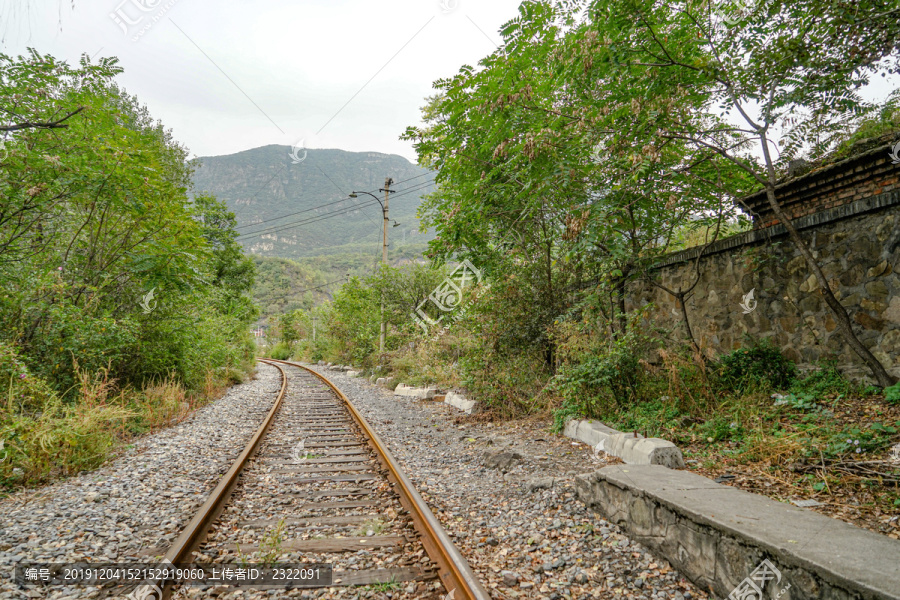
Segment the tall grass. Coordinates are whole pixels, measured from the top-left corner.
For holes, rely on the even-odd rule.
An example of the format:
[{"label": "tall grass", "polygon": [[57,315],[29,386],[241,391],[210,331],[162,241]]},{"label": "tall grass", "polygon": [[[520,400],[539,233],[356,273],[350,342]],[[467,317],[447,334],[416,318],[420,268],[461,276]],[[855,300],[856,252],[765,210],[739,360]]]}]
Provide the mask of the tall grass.
[{"label": "tall grass", "polygon": [[189,416],[193,411],[220,396],[239,374],[231,371],[207,369],[203,391],[191,394],[172,376],[150,381],[140,390],[118,387],[106,368],[93,373],[76,368],[77,394],[74,400],[63,400],[58,395],[41,388],[46,393],[39,406],[21,401],[22,395],[27,394],[39,384],[33,379],[19,378],[11,379],[6,401],[0,404],[0,488],[9,489],[26,485],[35,485],[97,468],[138,435],[175,424]]}]

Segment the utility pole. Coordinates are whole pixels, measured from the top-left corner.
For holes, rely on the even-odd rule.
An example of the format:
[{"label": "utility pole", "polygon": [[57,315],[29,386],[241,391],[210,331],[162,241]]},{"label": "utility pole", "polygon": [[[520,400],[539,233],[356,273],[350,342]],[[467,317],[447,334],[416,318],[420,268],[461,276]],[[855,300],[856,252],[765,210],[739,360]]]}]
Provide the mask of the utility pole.
[{"label": "utility pole", "polygon": [[[388,224],[389,222],[388,213],[390,186],[392,182],[392,178],[386,176],[384,190],[385,196],[383,206],[383,237],[382,260],[382,264],[387,264],[388,240]],[[380,352],[383,354],[386,335],[386,324],[384,318],[384,299],[382,295],[381,304],[381,317],[380,340]]]},{"label": "utility pole", "polygon": [[[370,196],[378,202],[382,209],[383,215],[383,235],[382,258],[381,262],[383,265],[387,263],[388,241],[388,224],[389,220],[388,213],[389,195],[391,191],[390,186],[393,182],[392,178],[386,176],[385,181],[385,187],[378,191],[384,191],[384,202],[377,196],[369,192],[363,191],[359,192],[355,191],[349,194],[349,198],[357,198],[359,194],[365,194]],[[386,335],[386,324],[384,318],[384,299],[382,296],[381,301],[381,321],[379,351],[383,353]]]}]

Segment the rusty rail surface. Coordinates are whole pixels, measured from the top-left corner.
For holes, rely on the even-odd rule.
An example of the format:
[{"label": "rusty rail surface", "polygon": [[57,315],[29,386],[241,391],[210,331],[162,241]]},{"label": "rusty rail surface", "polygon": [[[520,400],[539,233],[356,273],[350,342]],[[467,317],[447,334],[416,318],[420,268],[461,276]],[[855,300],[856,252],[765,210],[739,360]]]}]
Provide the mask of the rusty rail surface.
[{"label": "rusty rail surface", "polygon": [[[301,364],[273,359],[257,359],[276,368],[281,372],[282,384],[275,402],[264,420],[244,449],[167,552],[163,561],[174,564],[191,563],[192,553],[199,548],[205,539],[211,526],[223,511],[245,466],[256,452],[282,404],[287,388],[287,375],[278,363],[304,369],[325,383],[346,405],[352,417],[366,437],[369,444],[388,473],[388,479],[394,487],[404,508],[408,510],[429,558],[438,566],[438,574],[450,597],[456,600],[490,600],[490,596],[423,499],[380,438],[348,398],[326,377]],[[160,598],[170,598],[174,587],[155,580],[144,585],[159,590]]]},{"label": "rusty rail surface", "polygon": [[310,368],[297,363],[272,359],[265,359],[270,364],[279,363],[301,368],[313,374],[325,383],[347,406],[352,416],[369,441],[387,471],[404,507],[409,511],[417,530],[422,535],[422,542],[429,556],[438,566],[440,578],[446,588],[456,600],[490,600],[490,595],[473,572],[465,559],[445,531],[426,503],[375,431],[370,426],[353,404],[329,379]]},{"label": "rusty rail surface", "polygon": [[[280,408],[287,389],[287,375],[281,367],[273,364],[279,370],[282,380],[281,388],[272,407],[264,420],[244,449],[179,536],[167,552],[163,561],[175,564],[191,562],[191,555],[202,543],[208,533],[209,529],[224,509],[239,478],[241,472],[255,453]],[[161,589],[160,598],[170,598],[172,593],[172,585],[161,585],[160,581],[148,583],[151,588]]]}]

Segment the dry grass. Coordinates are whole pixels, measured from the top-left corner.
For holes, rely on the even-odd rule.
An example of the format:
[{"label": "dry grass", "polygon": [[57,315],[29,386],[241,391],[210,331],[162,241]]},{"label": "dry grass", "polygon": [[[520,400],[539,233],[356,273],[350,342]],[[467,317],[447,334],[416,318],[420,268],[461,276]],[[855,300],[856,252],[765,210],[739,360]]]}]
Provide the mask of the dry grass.
[{"label": "dry grass", "polygon": [[173,376],[150,382],[140,392],[130,388],[119,388],[110,376],[108,368],[92,373],[76,368],[78,396],[75,401],[65,401],[54,395],[44,402],[39,411],[23,412],[9,393],[9,401],[0,408],[0,440],[3,444],[0,466],[0,486],[13,487],[38,484],[98,467],[138,435],[173,425],[187,418],[194,410],[223,395],[230,381],[216,378],[215,371],[208,370],[201,395],[189,394]]}]

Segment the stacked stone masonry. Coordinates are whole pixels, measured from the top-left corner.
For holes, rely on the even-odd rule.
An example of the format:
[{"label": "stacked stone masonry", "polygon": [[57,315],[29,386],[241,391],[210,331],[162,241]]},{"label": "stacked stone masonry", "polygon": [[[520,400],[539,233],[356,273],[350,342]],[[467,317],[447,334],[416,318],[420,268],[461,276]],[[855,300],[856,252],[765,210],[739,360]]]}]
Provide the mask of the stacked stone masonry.
[{"label": "stacked stone masonry", "polygon": [[[768,338],[803,369],[815,367],[821,359],[836,359],[839,369],[853,378],[868,379],[870,374],[839,331],[833,317],[818,289],[815,277],[780,224],[720,240],[706,250],[699,262],[700,281],[687,301],[687,313],[696,339],[710,356],[745,346],[745,338]],[[900,165],[892,165],[885,148],[883,158],[870,154],[862,166],[859,160],[844,161],[843,168],[853,171],[850,175],[831,168],[823,172],[826,178],[852,182],[855,187],[846,198],[853,202],[821,209],[830,199],[810,203],[821,210],[792,221],[820,265],[837,298],[846,307],[860,340],[893,375],[900,375],[900,190],[887,190],[900,174]],[[673,337],[684,338],[681,310],[674,296],[646,283],[636,283],[629,291],[628,309],[653,303],[650,318],[660,325],[674,324]],[[686,287],[693,279],[697,248],[665,257],[653,271],[659,282],[671,289]],[[756,306],[748,314],[741,308],[742,299],[753,289]],[[813,181],[796,180],[803,189],[831,190],[818,183],[813,172]]]}]

